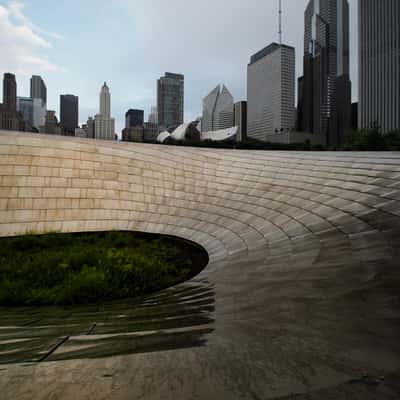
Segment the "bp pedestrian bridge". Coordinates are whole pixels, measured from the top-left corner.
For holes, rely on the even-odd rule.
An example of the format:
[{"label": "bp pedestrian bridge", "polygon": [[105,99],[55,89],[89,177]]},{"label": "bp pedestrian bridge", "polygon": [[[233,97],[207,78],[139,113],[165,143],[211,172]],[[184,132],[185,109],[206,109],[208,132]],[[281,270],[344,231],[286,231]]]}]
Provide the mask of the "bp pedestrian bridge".
[{"label": "bp pedestrian bridge", "polygon": [[200,274],[191,280],[138,301],[58,309],[46,308],[0,309],[0,396],[1,400],[38,399],[244,399],[399,399],[400,390],[400,153],[242,151],[121,143],[0,131],[0,237],[33,232],[75,232],[125,230],[166,234],[189,240],[201,245],[209,254],[209,264]]}]

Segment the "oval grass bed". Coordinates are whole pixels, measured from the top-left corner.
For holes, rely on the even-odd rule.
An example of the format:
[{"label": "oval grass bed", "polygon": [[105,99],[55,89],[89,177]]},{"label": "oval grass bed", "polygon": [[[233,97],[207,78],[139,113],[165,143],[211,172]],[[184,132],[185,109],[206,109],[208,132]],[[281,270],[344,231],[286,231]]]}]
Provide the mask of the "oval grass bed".
[{"label": "oval grass bed", "polygon": [[81,304],[136,297],[148,294],[187,280],[201,271],[208,264],[208,256],[204,249],[192,243],[174,238],[156,235],[128,232],[114,232],[108,232],[30,235],[0,239],[0,306],[58,305]]}]

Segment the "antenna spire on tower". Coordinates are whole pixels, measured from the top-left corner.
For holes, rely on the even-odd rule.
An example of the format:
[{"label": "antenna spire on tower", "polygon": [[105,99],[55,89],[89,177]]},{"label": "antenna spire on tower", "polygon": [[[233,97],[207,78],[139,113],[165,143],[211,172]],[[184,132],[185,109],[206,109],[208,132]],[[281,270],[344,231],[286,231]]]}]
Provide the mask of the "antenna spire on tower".
[{"label": "antenna spire on tower", "polygon": [[279,33],[279,44],[282,45],[282,0],[279,0]]}]

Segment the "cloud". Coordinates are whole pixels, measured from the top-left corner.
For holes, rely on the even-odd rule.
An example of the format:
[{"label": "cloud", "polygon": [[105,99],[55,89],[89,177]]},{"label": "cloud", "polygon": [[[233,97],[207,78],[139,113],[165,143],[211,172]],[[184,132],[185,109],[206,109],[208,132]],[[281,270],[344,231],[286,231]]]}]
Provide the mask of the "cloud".
[{"label": "cloud", "polygon": [[[119,0],[134,22],[132,26],[132,36],[139,45],[140,62],[159,76],[166,71],[185,73],[185,109],[187,117],[201,113],[201,100],[217,83],[225,83],[238,101],[246,98],[247,65],[252,54],[274,41],[278,41],[278,0],[272,0],[204,0],[193,6],[193,2],[185,0],[150,0],[135,2],[128,0]],[[304,29],[304,11],[309,0],[284,1],[283,26],[283,42],[296,47],[296,72],[299,77],[303,71]],[[351,0],[352,12],[351,21],[355,20],[355,3]],[[355,58],[352,58],[353,79],[356,69]],[[134,53],[127,55],[137,63]]]},{"label": "cloud", "polygon": [[[12,1],[6,6],[0,6],[0,70],[11,71],[20,74],[26,74],[59,71],[64,69],[48,60],[48,58],[42,55],[42,51],[51,49],[53,47],[50,41],[45,38],[41,30],[33,25],[29,19],[23,13],[24,4],[18,1]],[[50,33],[48,36],[54,35]]]},{"label": "cloud", "polygon": [[9,4],[8,8],[11,16],[24,25],[30,27],[32,31],[34,31],[46,36],[48,36],[58,40],[63,40],[64,38],[63,36],[57,33],[51,32],[46,31],[32,23],[23,13],[25,6],[23,2],[16,0],[12,0]]}]

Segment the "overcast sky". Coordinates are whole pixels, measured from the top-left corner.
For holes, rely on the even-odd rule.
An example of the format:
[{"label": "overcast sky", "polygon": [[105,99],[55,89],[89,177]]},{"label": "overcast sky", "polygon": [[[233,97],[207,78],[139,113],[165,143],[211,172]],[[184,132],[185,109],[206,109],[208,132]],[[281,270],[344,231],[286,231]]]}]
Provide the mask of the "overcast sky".
[{"label": "overcast sky", "polygon": [[[44,78],[48,91],[48,109],[55,109],[59,115],[59,95],[66,93],[78,95],[80,102],[80,123],[84,123],[88,116],[98,112],[99,92],[104,80],[109,84],[112,96],[112,112],[117,121],[117,131],[123,128],[125,111],[129,108],[142,108],[147,115],[152,105],[156,104],[156,80],[166,71],[183,73],[185,77],[185,119],[189,120],[201,114],[201,100],[217,83],[225,83],[237,100],[246,99],[246,76],[247,64],[251,55],[272,42],[278,40],[278,0],[112,0],[0,0],[0,73],[11,72],[17,74],[18,96],[29,96],[29,79],[32,74],[39,74]],[[297,77],[302,74],[302,68],[304,11],[308,0],[283,0],[283,42],[296,48]],[[353,82],[353,98],[357,99],[356,0],[350,0],[351,50],[351,78]]]}]

